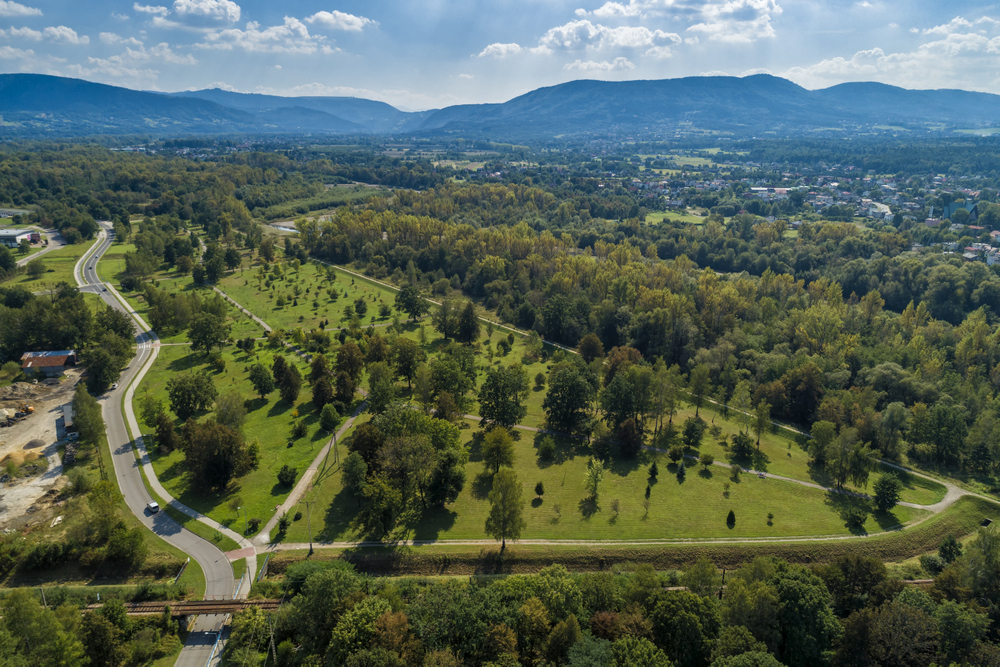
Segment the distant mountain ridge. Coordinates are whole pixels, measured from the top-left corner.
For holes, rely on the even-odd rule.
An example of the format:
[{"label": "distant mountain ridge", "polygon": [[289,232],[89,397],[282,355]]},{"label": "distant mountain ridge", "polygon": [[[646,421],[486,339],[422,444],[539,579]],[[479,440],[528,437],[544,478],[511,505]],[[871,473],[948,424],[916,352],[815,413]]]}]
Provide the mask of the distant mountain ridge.
[{"label": "distant mountain ridge", "polygon": [[784,79],[768,75],[741,77],[705,77],[617,82],[580,80],[537,89],[500,104],[469,104],[419,112],[404,112],[383,102],[351,97],[289,97],[231,92],[217,89],[169,93],[139,91],[79,80],[35,74],[1,74],[0,79],[0,136],[70,136],[140,134],[171,136],[195,134],[354,134],[461,135],[500,139],[603,136],[625,133],[639,136],[668,137],[679,131],[722,132],[746,137],[765,132],[792,135],[844,131],[880,125],[922,130],[931,126],[957,129],[1000,125],[1000,95],[954,90],[910,90],[877,83],[846,83],[813,92]]}]

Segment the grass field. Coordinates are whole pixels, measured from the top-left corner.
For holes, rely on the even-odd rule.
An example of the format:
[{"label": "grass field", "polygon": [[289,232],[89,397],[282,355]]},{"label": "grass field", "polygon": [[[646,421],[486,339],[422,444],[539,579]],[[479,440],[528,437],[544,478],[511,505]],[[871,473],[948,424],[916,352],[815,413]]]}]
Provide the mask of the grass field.
[{"label": "grass field", "polygon": [[[329,320],[329,327],[336,328],[349,326],[352,318],[344,314],[345,307],[363,298],[367,307],[365,316],[357,318],[360,326],[387,324],[392,321],[392,316],[384,317],[379,314],[379,305],[383,303],[391,307],[395,298],[395,292],[339,271],[333,284],[327,280],[325,268],[315,262],[306,262],[295,272],[289,264],[282,264],[282,276],[269,281],[262,277],[262,267],[258,266],[229,274],[219,281],[218,287],[237,302],[273,327],[287,330],[299,327],[306,331],[317,328],[322,321]],[[336,298],[330,295],[330,290],[334,291]],[[279,298],[283,300],[283,305],[278,305]]]},{"label": "grass field", "polygon": [[[949,534],[961,536],[974,532],[984,518],[1000,519],[1000,505],[966,496],[948,510],[902,531],[891,531],[863,539],[836,539],[805,541],[734,543],[700,543],[657,545],[532,545],[509,543],[501,559],[498,546],[461,545],[407,546],[318,550],[310,559],[350,561],[361,571],[382,575],[456,575],[533,573],[557,561],[576,571],[606,570],[615,564],[634,563],[649,563],[659,570],[686,567],[701,558],[707,558],[720,568],[733,569],[760,556],[776,556],[794,563],[826,563],[845,555],[865,555],[887,562],[901,562],[918,555],[936,551],[941,541]],[[279,576],[290,563],[307,558],[307,551],[287,551],[276,554],[269,563],[269,576]]]},{"label": "grass field", "polygon": [[[584,476],[590,455],[583,442],[557,437],[558,456],[551,464],[538,460],[536,446],[541,436],[521,431],[516,446],[516,465],[527,504],[525,515],[528,525],[522,536],[527,539],[585,539],[602,540],[849,535],[842,513],[862,501],[789,483],[743,475],[738,482],[732,482],[726,470],[717,466],[707,471],[692,465],[681,480],[676,467],[665,457],[659,457],[660,474],[657,481],[648,480],[647,469],[656,455],[646,451],[636,460],[614,459],[606,472],[596,503],[586,499]],[[461,433],[471,452],[465,489],[454,504],[413,518],[393,537],[419,540],[484,538],[483,526],[490,506],[486,499],[493,478],[486,473],[476,444],[472,441],[476,428],[466,428]],[[362,538],[349,526],[357,507],[355,498],[341,488],[339,468],[320,483],[314,498],[325,513],[321,522],[313,515],[313,538],[330,542]],[[925,512],[898,507],[891,513],[872,515],[864,527],[871,534],[924,517]],[[290,528],[286,541],[305,541],[309,539],[302,521]],[[651,488],[651,506],[647,515],[642,504],[647,483]],[[544,483],[545,496],[536,499],[533,488],[538,480]],[[726,516],[731,508],[737,515],[735,528],[726,525]],[[621,502],[621,513],[612,512],[611,505],[616,497]],[[776,516],[770,526],[766,515],[771,511]]]},{"label": "grass field", "polygon": [[[157,359],[136,394],[136,404],[146,390],[167,402],[166,382],[175,374],[189,370],[208,370],[219,392],[236,391],[251,401],[244,429],[247,438],[259,440],[261,457],[258,468],[235,482],[226,494],[198,492],[183,465],[183,453],[176,451],[162,455],[151,452],[152,462],[158,478],[170,494],[186,505],[242,533],[244,520],[242,511],[238,522],[236,512],[228,506],[234,498],[239,498],[238,505],[247,507],[248,518],[259,518],[264,523],[272,517],[275,507],[286,499],[292,488],[279,485],[275,475],[286,464],[298,470],[301,476],[327,440],[327,435],[319,429],[318,415],[313,408],[309,388],[305,384],[294,407],[280,400],[276,391],[262,401],[253,391],[245,370],[248,366],[246,356],[229,348],[222,355],[227,362],[225,371],[219,374],[206,368],[203,355],[192,355],[187,347],[162,347]],[[296,439],[291,438],[291,428],[295,409],[308,426],[307,436]],[[270,367],[273,354],[270,350],[259,350],[256,360]],[[298,365],[304,376],[309,372],[306,364],[290,354],[285,356],[287,360]]]},{"label": "grass field", "polygon": [[680,213],[673,211],[655,211],[651,212],[647,212],[645,222],[648,224],[660,224],[665,221],[670,222],[681,222],[699,225],[704,224],[706,218],[688,213]]},{"label": "grass field", "polygon": [[49,253],[40,258],[46,268],[46,272],[37,280],[31,280],[26,273],[7,279],[6,283],[25,287],[31,291],[39,291],[51,288],[62,281],[75,286],[76,282],[73,276],[73,270],[79,258],[91,248],[95,241],[85,241],[79,244],[64,246]]}]

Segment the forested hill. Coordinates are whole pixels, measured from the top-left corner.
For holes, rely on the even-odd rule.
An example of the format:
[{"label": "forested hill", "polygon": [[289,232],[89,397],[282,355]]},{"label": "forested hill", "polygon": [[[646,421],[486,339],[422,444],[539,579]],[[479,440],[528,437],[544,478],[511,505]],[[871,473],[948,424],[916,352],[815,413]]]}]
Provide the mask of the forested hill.
[{"label": "forested hill", "polygon": [[909,90],[876,83],[848,83],[813,92],[776,76],[711,77],[619,82],[583,80],[538,89],[501,104],[470,104],[420,112],[404,112],[382,102],[346,97],[283,97],[235,93],[215,89],[167,94],[138,91],[46,75],[0,74],[0,136],[71,136],[143,133],[157,135],[242,133],[419,134],[457,134],[495,139],[540,139],[556,137],[598,137],[626,134],[639,138],[672,137],[679,133],[724,132],[740,138],[769,133],[788,136],[842,133],[874,129],[920,133],[991,127],[1000,117],[1000,96],[956,90]]}]

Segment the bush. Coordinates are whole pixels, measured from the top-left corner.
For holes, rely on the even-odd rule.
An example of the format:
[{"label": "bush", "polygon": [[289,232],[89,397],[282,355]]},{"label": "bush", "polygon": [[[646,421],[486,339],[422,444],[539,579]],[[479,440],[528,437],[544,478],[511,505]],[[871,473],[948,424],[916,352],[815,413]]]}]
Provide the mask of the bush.
[{"label": "bush", "polygon": [[678,445],[670,448],[668,452],[668,456],[670,460],[676,463],[682,459],[684,455],[684,451],[682,446]]},{"label": "bush", "polygon": [[921,566],[925,572],[933,577],[938,575],[943,570],[946,565],[945,561],[941,557],[931,554],[927,554],[920,556],[919,561]]},{"label": "bush", "polygon": [[731,467],[731,478],[734,482],[738,482],[743,469],[738,465],[734,464]]},{"label": "bush", "polygon": [[856,528],[861,528],[867,520],[869,515],[867,508],[855,506],[848,509],[845,514],[846,523],[849,527]]},{"label": "bush", "polygon": [[287,486],[291,486],[294,484],[297,474],[297,469],[289,466],[285,464],[278,473],[277,478],[280,484]]},{"label": "bush", "polygon": [[87,474],[85,470],[78,468],[74,468],[67,474],[70,484],[70,489],[73,494],[84,494],[89,492],[93,484],[91,477]]},{"label": "bush", "polygon": [[544,388],[546,382],[546,378],[544,373],[540,372],[536,374],[534,380],[535,384],[535,388],[540,389]]},{"label": "bush", "polygon": [[544,495],[544,486],[542,481],[538,481],[535,486],[535,494],[540,497]]},{"label": "bush", "polygon": [[250,534],[257,532],[259,529],[261,521],[259,518],[250,518],[248,522],[248,530]]},{"label": "bush", "polygon": [[649,467],[648,471],[648,475],[650,479],[656,480],[658,473],[658,465],[655,460]]},{"label": "bush", "polygon": [[539,459],[546,462],[551,461],[554,459],[556,451],[556,446],[552,437],[550,436],[545,436],[539,441],[538,448],[538,453]]},{"label": "bush", "polygon": [[299,521],[302,517],[303,516],[301,511],[297,511],[294,516],[293,519],[295,521]]},{"label": "bush", "polygon": [[291,521],[288,516],[287,512],[282,514],[279,518],[278,524],[279,532],[283,533],[286,532],[290,525]]},{"label": "bush", "polygon": [[302,438],[306,436],[308,432],[308,427],[304,419],[293,422],[291,434],[293,439],[298,439]]}]

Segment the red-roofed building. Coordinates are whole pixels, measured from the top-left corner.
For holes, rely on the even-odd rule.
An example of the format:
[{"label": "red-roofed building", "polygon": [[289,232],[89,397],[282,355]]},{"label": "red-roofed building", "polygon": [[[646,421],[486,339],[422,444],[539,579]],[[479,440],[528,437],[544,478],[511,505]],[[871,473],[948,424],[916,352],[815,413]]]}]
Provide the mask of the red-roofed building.
[{"label": "red-roofed building", "polygon": [[49,351],[27,352],[22,355],[22,371],[25,375],[40,374],[50,378],[61,375],[70,367],[76,366],[77,356],[75,350],[64,350],[62,351]]}]

